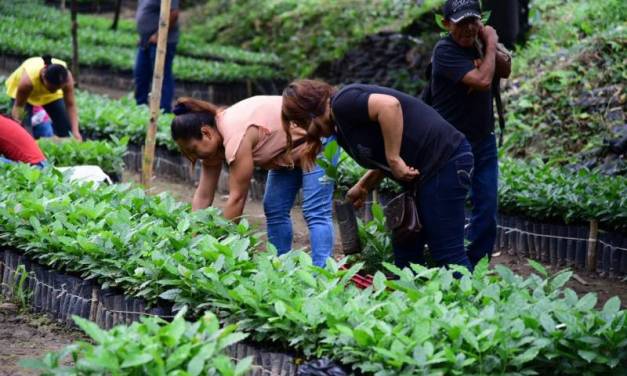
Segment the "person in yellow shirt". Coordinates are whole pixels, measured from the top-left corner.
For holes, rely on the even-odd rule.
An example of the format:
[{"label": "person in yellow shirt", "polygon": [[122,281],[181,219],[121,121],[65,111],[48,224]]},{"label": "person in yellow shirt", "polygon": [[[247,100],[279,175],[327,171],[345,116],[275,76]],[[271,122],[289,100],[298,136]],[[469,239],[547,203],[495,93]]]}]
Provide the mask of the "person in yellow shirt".
[{"label": "person in yellow shirt", "polygon": [[59,137],[69,137],[73,135],[79,141],[83,140],[79,131],[78,110],[74,93],[74,82],[71,72],[67,69],[67,65],[64,61],[46,56],[41,57],[33,57],[26,60],[10,75],[6,82],[7,93],[12,99],[12,108],[11,115],[14,120],[20,122],[30,131],[30,124],[33,106],[42,106],[52,119],[54,134]]}]

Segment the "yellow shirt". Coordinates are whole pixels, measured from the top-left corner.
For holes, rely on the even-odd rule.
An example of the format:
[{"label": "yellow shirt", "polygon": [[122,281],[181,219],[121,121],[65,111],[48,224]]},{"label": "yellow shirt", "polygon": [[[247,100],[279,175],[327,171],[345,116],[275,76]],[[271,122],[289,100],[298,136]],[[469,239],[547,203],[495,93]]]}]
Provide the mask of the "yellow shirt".
[{"label": "yellow shirt", "polygon": [[[32,82],[33,89],[27,100],[30,105],[41,106],[63,98],[63,91],[60,89],[54,92],[50,92],[43,84],[40,77],[40,73],[44,66],[43,58],[39,57],[33,57],[24,61],[21,66],[12,73],[6,81],[7,93],[11,98],[16,99],[18,87],[23,74],[26,73]],[[52,59],[52,64],[60,64],[67,68],[67,64],[63,61],[58,59]]]}]

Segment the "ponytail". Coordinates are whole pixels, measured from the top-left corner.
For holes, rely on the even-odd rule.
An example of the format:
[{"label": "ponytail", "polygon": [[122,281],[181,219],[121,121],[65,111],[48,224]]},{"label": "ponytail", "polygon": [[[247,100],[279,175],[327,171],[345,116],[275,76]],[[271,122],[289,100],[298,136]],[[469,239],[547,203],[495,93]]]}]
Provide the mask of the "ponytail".
[{"label": "ponytail", "polygon": [[46,67],[52,64],[52,56],[50,55],[43,55],[42,58]]},{"label": "ponytail", "polygon": [[298,80],[289,84],[283,92],[282,119],[283,128],[286,134],[288,152],[291,151],[292,143],[292,139],[290,130],[293,124],[307,131],[307,144],[302,156],[302,163],[305,168],[310,169],[315,163],[317,155],[322,149],[321,135],[322,129],[312,120],[325,112],[327,102],[334,92],[334,87],[322,81],[314,80]]},{"label": "ponytail", "polygon": [[171,124],[171,135],[174,140],[202,139],[202,134],[201,130],[203,126],[215,127],[215,117],[220,108],[214,104],[200,100],[188,97],[181,97],[176,102],[173,112],[176,115]]}]

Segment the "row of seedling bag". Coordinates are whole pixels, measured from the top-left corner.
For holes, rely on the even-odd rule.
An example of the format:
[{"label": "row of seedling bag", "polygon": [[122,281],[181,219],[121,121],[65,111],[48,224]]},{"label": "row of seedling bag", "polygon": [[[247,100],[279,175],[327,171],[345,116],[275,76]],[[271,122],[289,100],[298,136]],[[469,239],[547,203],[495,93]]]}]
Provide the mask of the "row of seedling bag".
[{"label": "row of seedling bag", "polygon": [[[0,241],[24,252],[34,261],[58,271],[98,282],[102,289],[116,288],[129,298],[143,298],[151,308],[171,303],[173,314],[188,306],[187,319],[198,320],[208,309],[215,312],[223,325],[235,324],[255,342],[295,352],[307,358],[327,358],[337,360],[354,371],[380,375],[419,374],[451,374],[538,373],[579,374],[583,368],[590,374],[613,374],[627,371],[627,316],[616,296],[598,307],[594,293],[580,297],[565,285],[572,273],[566,270],[552,275],[535,263],[536,274],[523,278],[500,264],[490,270],[485,259],[472,274],[463,268],[440,269],[417,266],[401,270],[389,264],[383,264],[386,273],[374,272],[371,287],[357,288],[351,281],[361,268],[360,263],[344,270],[345,261],[329,260],[325,268],[315,267],[306,253],[297,250],[279,257],[245,223],[235,224],[224,220],[215,209],[190,213],[188,204],[177,203],[168,195],[151,196],[129,186],[94,186],[72,183],[59,174],[20,166],[2,166],[0,186]],[[125,299],[112,302],[124,308]]]}]

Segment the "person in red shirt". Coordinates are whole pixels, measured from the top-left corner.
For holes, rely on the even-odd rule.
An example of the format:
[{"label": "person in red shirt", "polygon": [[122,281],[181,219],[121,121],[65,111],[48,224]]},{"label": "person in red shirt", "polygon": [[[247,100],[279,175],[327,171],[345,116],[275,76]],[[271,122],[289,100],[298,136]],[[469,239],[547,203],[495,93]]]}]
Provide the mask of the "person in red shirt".
[{"label": "person in red shirt", "polygon": [[0,115],[0,163],[14,163],[18,162],[27,163],[40,168],[44,168],[47,164],[46,158],[33,137],[18,123],[13,120]]}]

